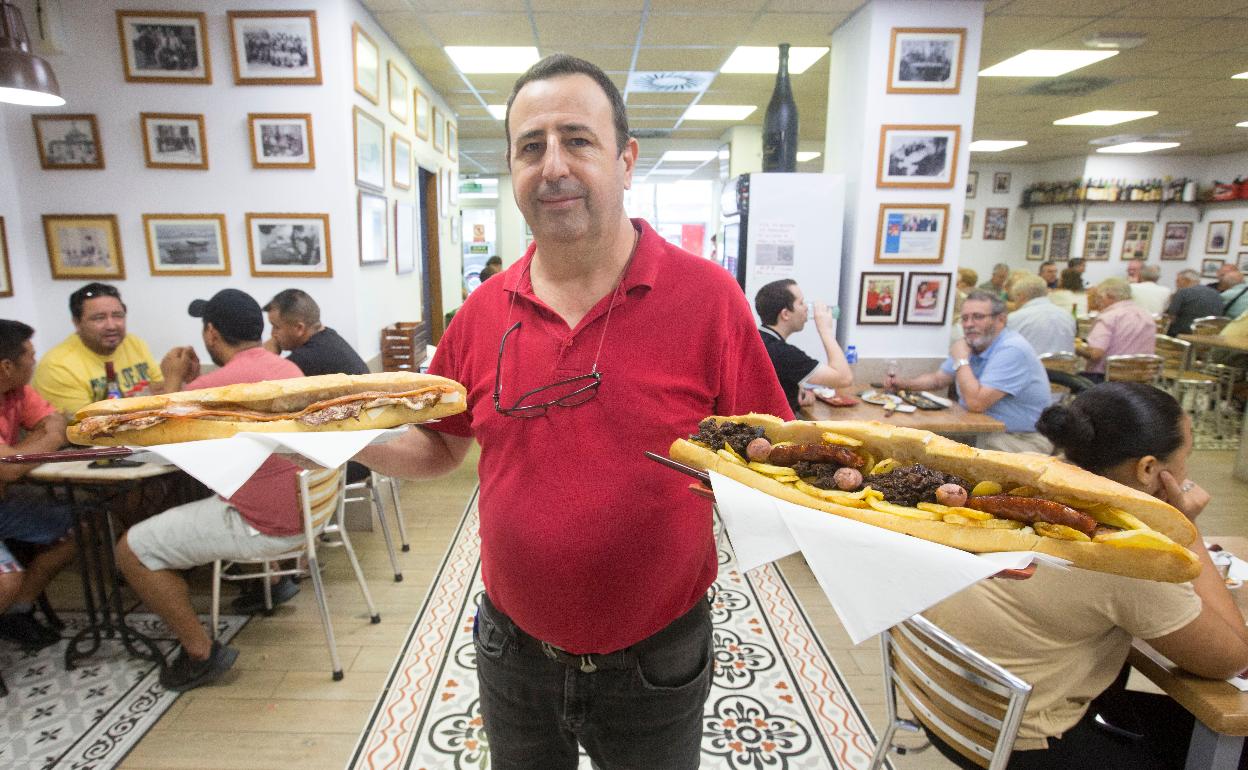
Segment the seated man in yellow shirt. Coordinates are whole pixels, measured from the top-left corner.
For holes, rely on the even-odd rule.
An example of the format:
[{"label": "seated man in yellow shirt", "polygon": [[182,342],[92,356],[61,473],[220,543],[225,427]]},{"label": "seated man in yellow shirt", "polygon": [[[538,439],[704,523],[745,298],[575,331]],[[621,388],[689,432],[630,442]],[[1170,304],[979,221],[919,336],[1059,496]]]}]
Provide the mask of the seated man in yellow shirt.
[{"label": "seated man in yellow shirt", "polygon": [[64,414],[71,415],[85,405],[106,398],[108,393],[107,364],[112,363],[121,397],[164,392],[163,374],[145,342],[126,330],[126,308],[116,287],[101,283],[89,283],[71,294],[68,302],[76,331],[42,357],[36,370],[33,385],[37,392]]}]

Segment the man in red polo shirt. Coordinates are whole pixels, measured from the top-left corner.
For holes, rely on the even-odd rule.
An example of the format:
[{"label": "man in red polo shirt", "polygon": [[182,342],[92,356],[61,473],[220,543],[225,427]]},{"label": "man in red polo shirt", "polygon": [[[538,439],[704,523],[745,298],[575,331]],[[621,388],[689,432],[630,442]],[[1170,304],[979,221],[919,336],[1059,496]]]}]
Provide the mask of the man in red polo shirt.
[{"label": "man in red polo shirt", "polygon": [[756,411],[791,417],[742,291],[721,267],[670,245],[644,221],[628,219],[623,203],[638,153],[618,90],[596,65],[558,54],[538,63],[517,81],[507,108],[508,157],[516,200],[534,234],[534,244],[521,261],[472,292],[441,341],[430,371],[456,379],[468,387],[469,411],[360,454],[357,459],[389,475],[427,479],[459,465],[474,438],[481,443],[481,553],[487,594],[476,616],[475,638],[481,708],[494,768],[575,769],[578,743],[604,768],[698,768],[703,708],[710,687],[713,645],[706,593],[718,570],[709,504],[686,491],[687,479],[644,458],[643,451],[665,452],[673,438],[693,433],[702,417]]}]

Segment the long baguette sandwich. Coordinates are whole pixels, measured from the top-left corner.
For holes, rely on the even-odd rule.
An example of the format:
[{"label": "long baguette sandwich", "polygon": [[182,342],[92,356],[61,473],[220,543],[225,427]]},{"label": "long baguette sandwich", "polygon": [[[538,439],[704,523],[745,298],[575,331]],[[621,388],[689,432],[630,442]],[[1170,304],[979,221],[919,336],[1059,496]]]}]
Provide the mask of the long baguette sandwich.
[{"label": "long baguette sandwich", "polygon": [[388,372],[360,375],[334,374],[242,384],[157,395],[99,401],[79,410],[67,432],[70,442],[91,445],[153,445],[228,437],[242,431],[275,432],[339,431],[387,428],[409,423],[424,422],[466,410],[466,392],[464,386],[443,377],[405,372]]},{"label": "long baguette sandwich", "polygon": [[1081,568],[1158,581],[1186,582],[1200,573],[1200,561],[1185,547],[1195,540],[1195,528],[1181,512],[1160,500],[1051,457],[976,449],[928,432],[874,422],[783,422],[771,415],[707,418],[696,435],[674,441],[668,454],[677,461],[723,475],[788,501],[971,552],[1035,551],[1065,558]]}]

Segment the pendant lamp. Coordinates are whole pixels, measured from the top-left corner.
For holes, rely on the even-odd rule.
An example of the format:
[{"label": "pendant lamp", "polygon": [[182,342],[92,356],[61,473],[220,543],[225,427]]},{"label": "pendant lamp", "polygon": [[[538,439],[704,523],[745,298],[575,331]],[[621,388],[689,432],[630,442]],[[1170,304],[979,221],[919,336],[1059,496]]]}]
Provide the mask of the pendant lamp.
[{"label": "pendant lamp", "polygon": [[0,102],[43,107],[61,106],[66,102],[60,95],[59,86],[51,66],[44,60],[31,52],[28,35],[19,8],[6,0],[0,0]]}]

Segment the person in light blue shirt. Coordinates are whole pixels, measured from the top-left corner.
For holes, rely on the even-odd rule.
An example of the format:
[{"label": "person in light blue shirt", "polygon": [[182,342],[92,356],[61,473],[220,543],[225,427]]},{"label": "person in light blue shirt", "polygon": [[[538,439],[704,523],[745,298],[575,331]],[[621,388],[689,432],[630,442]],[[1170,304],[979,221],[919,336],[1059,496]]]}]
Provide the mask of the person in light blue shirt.
[{"label": "person in light blue shirt", "polygon": [[904,379],[891,376],[886,378],[886,387],[919,390],[941,389],[956,381],[959,394],[959,403],[970,412],[983,413],[1005,423],[1006,433],[981,435],[977,442],[979,447],[1014,452],[1030,451],[1048,454],[1052,450],[1049,441],[1034,430],[1039,414],[1052,402],[1047,374],[1036,353],[1022,336],[1006,327],[1007,320],[1005,303],[992,292],[977,290],[969,295],[963,304],[961,318],[965,337],[952,343],[949,357],[938,371]]},{"label": "person in light blue shirt", "polygon": [[1049,300],[1045,279],[1039,276],[1028,276],[1015,282],[1010,292],[1010,299],[1018,308],[1008,314],[1007,328],[1016,331],[1029,343],[1038,356],[1058,352],[1075,352],[1074,340],[1076,332],[1076,322],[1072,313],[1059,307]]},{"label": "person in light blue shirt", "polygon": [[1236,267],[1228,265],[1229,270],[1225,270],[1220,279],[1221,282],[1231,286],[1221,293],[1224,305],[1222,315],[1233,319],[1237,318],[1248,310],[1248,282],[1245,282],[1243,274]]}]

